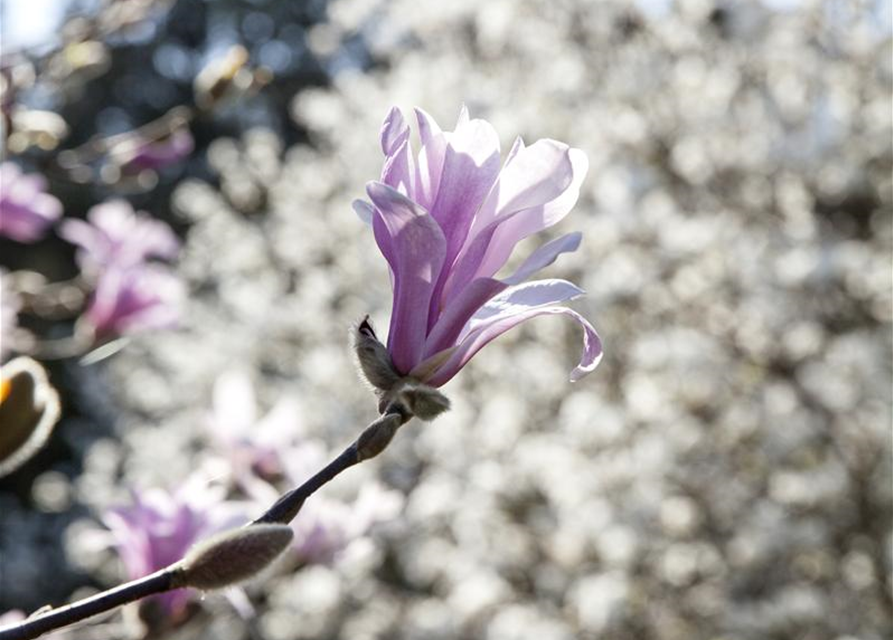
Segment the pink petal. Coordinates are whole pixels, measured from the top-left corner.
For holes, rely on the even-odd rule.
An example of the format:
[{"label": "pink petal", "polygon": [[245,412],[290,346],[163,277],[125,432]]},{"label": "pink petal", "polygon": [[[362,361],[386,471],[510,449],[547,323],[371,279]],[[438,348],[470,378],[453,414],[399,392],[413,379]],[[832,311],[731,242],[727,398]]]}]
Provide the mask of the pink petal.
[{"label": "pink petal", "polygon": [[587,320],[574,311],[565,307],[548,306],[533,309],[501,318],[493,322],[484,324],[467,336],[445,364],[436,371],[433,376],[423,382],[438,387],[449,381],[478,351],[495,338],[528,319],[541,315],[551,315],[560,314],[569,316],[578,322],[584,330],[584,346],[580,362],[571,373],[570,381],[576,381],[595,369],[602,357],[602,343],[595,330]]},{"label": "pink petal", "polygon": [[367,192],[376,208],[376,220],[380,221],[384,231],[388,235],[393,251],[388,259],[394,275],[394,297],[388,341],[388,348],[396,368],[403,373],[409,372],[421,359],[427,327],[427,314],[434,286],[443,265],[446,242],[442,231],[433,218],[422,208],[389,186],[375,182],[367,184]]},{"label": "pink petal", "polygon": [[414,192],[415,170],[410,142],[406,138],[387,159],[382,171],[381,182],[397,190],[401,193],[411,198]]},{"label": "pink petal", "polygon": [[574,168],[570,159],[570,148],[565,144],[544,138],[525,148],[518,148],[502,170],[496,183],[483,203],[472,228],[472,234],[498,218],[514,212],[541,206],[552,201],[566,191],[570,185],[574,175]]},{"label": "pink petal", "polygon": [[437,137],[442,136],[442,132],[439,126],[432,116],[422,109],[417,107],[414,110],[416,115],[419,131],[419,135],[422,146],[426,145]]},{"label": "pink petal", "polygon": [[519,152],[525,149],[525,144],[521,136],[517,136],[507,156],[504,164],[504,168],[508,166],[512,162]]},{"label": "pink petal", "polygon": [[416,164],[416,172],[415,189],[412,199],[425,208],[430,209],[437,197],[447,144],[446,138],[437,124],[431,116],[419,108],[415,110],[418,123],[421,146]]},{"label": "pink petal", "polygon": [[438,320],[429,334],[425,347],[424,356],[427,357],[453,346],[456,340],[469,320],[483,305],[495,295],[505,290],[508,285],[490,278],[481,278],[470,283],[445,309],[443,314]]},{"label": "pink petal", "polygon": [[[461,126],[449,136],[436,200],[431,210],[431,214],[443,231],[446,241],[445,265],[451,265],[463,244],[474,217],[484,197],[489,191],[499,172],[499,142],[497,134],[490,124],[482,120],[471,120]],[[441,274],[433,293],[427,326],[431,328],[439,315],[441,293],[450,271],[448,267]]]},{"label": "pink petal", "polygon": [[460,337],[460,342],[471,332],[476,330],[485,324],[536,308],[570,300],[583,295],[584,291],[572,283],[562,279],[546,279],[527,282],[507,288],[501,293],[488,300],[474,315],[470,320],[466,329]]},{"label": "pink petal", "polygon": [[513,285],[521,283],[532,275],[553,263],[560,254],[567,252],[575,252],[579,247],[583,235],[579,232],[572,232],[544,244],[534,251],[514,273],[502,281],[508,284]]},{"label": "pink petal", "polygon": [[504,265],[515,245],[522,240],[559,222],[573,207],[579,196],[580,188],[588,169],[588,161],[585,154],[577,149],[570,149],[568,155],[573,168],[573,177],[567,189],[553,200],[543,205],[523,210],[500,225],[494,234],[485,257],[481,262],[476,274],[479,277],[492,276]]},{"label": "pink petal", "polygon": [[463,103],[460,108],[460,113],[459,113],[455,127],[456,130],[465,125],[468,124],[470,118],[469,113],[467,106]]},{"label": "pink petal", "polygon": [[391,108],[384,120],[381,128],[380,137],[382,151],[386,156],[390,156],[404,141],[408,140],[410,133],[409,128],[400,110],[396,106]]},{"label": "pink petal", "polygon": [[357,199],[352,202],[352,208],[359,218],[365,223],[371,225],[374,217],[374,208],[367,202],[363,200]]},{"label": "pink petal", "polygon": [[[477,277],[492,277],[509,257],[514,247],[513,243],[497,248],[491,246],[499,237],[499,227],[510,224],[511,218],[530,215],[525,212],[549,203],[566,191],[573,176],[573,170],[567,145],[549,140],[539,140],[534,145],[525,148],[519,138],[513,147],[513,151],[474,220],[464,246],[454,264],[442,297],[446,305],[471,281]],[[504,262],[496,266],[494,261],[486,274],[481,267],[482,263],[495,252]]]},{"label": "pink petal", "polygon": [[499,173],[500,153],[497,133],[488,122],[475,119],[461,126],[449,136],[441,174],[437,198],[431,209],[431,214],[440,225],[447,240],[447,255],[454,257],[463,243],[472,221],[484,198],[494,183]]}]

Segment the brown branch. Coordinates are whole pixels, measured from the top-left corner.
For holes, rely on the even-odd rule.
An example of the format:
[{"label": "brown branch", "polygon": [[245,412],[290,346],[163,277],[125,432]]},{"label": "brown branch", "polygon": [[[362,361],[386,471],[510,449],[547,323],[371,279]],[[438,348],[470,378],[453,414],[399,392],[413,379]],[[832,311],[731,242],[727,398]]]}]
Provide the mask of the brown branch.
[{"label": "brown branch", "polygon": [[[50,631],[58,629],[152,595],[183,587],[182,581],[178,579],[182,570],[179,561],[151,575],[118,586],[80,601],[36,614],[15,626],[0,630],[0,640],[30,640]],[[387,445],[397,429],[413,416],[402,406],[391,405],[383,415],[369,425],[359,437],[336,458],[300,486],[285,493],[263,514],[246,526],[271,523],[287,524],[297,515],[306,499],[343,471],[360,462],[378,455]]]}]

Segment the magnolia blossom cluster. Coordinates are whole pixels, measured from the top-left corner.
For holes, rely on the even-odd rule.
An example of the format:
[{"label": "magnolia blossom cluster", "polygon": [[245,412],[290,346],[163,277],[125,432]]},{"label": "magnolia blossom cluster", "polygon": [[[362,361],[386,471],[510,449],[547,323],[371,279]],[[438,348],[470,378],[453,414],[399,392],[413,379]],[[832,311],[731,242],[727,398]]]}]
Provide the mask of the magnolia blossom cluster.
[{"label": "magnolia blossom cluster", "polygon": [[40,240],[62,215],[63,209],[61,202],[46,192],[47,186],[46,179],[38,174],[25,174],[13,162],[0,163],[0,235],[24,243],[30,243]]},{"label": "magnolia blossom cluster", "polygon": [[157,262],[149,262],[150,258],[173,259],[179,250],[179,241],[167,225],[133,209],[125,200],[112,200],[94,207],[87,213],[87,221],[67,219],[60,224],[59,235],[79,247],[76,258],[84,274],[96,284],[88,307],[82,319],[99,342],[142,330],[169,327],[176,322],[184,292],[182,283],[171,269]]},{"label": "magnolia blossom cluster", "polygon": [[[59,236],[78,246],[77,261],[85,280],[93,288],[88,305],[80,320],[80,325],[97,343],[142,330],[168,327],[176,322],[184,293],[182,284],[173,271],[155,259],[170,260],[178,254],[180,243],[169,226],[142,213],[135,212],[125,200],[111,200],[89,209],[86,221],[62,217],[63,206],[59,200],[46,192],[47,182],[40,174],[25,174],[12,162],[0,164],[0,234],[18,242],[29,243],[40,241],[55,224]],[[15,330],[19,308],[16,292],[4,278],[2,320],[3,336],[8,339]],[[4,339],[7,349],[12,340]]]},{"label": "magnolia blossom cluster", "polygon": [[454,131],[443,131],[429,114],[416,108],[421,148],[415,155],[410,140],[410,130],[398,108],[391,109],[381,129],[381,148],[386,157],[380,180],[366,185],[370,202],[356,200],[353,207],[372,226],[376,243],[389,264],[393,288],[393,305],[386,348],[395,377],[408,377],[436,388],[446,383],[486,344],[527,319],[542,315],[566,315],[580,324],[584,332],[583,354],[570,379],[576,380],[595,369],[602,355],[601,341],[591,324],[576,312],[556,304],[580,296],[583,290],[562,279],[529,279],[565,252],[575,251],[581,241],[578,232],[564,235],[537,248],[509,277],[496,278],[517,243],[561,221],[575,204],[589,164],[583,151],[547,138],[527,146],[519,136],[502,165],[498,135],[487,121],[471,118],[463,106]]}]

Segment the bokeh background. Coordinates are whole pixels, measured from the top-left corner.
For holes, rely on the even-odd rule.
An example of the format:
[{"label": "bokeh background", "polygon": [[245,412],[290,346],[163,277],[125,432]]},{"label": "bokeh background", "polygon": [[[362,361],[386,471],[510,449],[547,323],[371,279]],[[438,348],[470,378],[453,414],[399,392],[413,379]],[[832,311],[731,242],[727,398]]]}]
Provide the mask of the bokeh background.
[{"label": "bokeh background", "polygon": [[[202,473],[254,516],[265,508],[257,493],[230,483],[216,428],[237,413],[249,432],[271,409],[293,455],[320,461],[349,442],[375,415],[375,399],[356,375],[348,340],[351,325],[368,313],[378,327],[387,327],[390,293],[386,265],[349,204],[380,171],[379,126],[390,105],[423,107],[449,129],[462,103],[494,124],[507,151],[514,137],[559,139],[586,151],[592,166],[575,210],[550,234],[583,231],[583,247],[549,268],[588,291],[572,305],[594,323],[604,339],[606,356],[596,373],[573,385],[566,380],[581,346],[578,328],[557,319],[541,318],[491,344],[445,390],[454,408],[431,424],[411,423],[383,456],[347,473],[323,490],[312,534],[340,540],[325,554],[304,553],[248,586],[246,602],[208,594],[175,620],[137,623],[131,611],[67,633],[70,639],[134,637],[292,639],[750,639],[879,640],[892,634],[891,326],[893,255],[891,8],[888,2],[817,0],[588,2],[584,0],[391,0],[2,1],[4,107],[58,113],[69,131],[31,140],[5,121],[5,158],[47,178],[67,217],[80,218],[95,204],[119,197],[174,227],[183,244],[173,268],[188,290],[178,328],[135,335],[120,351],[93,365],[71,358],[45,362],[63,398],[63,419],[43,453],[0,483],[0,611],[33,609],[112,586],[126,577],[115,550],[102,543],[104,513],[132,500],[130,491],[177,490]],[[201,100],[214,102],[187,123],[195,150],[156,171],[125,176],[106,158],[75,162],[65,153],[98,138],[127,132]],[[54,283],[76,275],[73,248],[51,234],[38,244],[0,243],[0,260],[7,272],[29,268]],[[199,71],[232,55],[242,45],[250,79],[220,99],[194,87]],[[69,334],[72,323],[20,314],[18,323],[40,342]],[[354,527],[364,489],[375,486],[368,526]]]}]

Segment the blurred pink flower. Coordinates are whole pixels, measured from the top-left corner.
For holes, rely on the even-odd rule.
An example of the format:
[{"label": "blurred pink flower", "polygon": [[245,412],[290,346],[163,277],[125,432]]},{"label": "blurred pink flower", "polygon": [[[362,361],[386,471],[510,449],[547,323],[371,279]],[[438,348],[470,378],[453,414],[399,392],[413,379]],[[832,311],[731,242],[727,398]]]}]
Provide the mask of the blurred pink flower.
[{"label": "blurred pink flower", "polygon": [[398,108],[391,109],[381,129],[381,145],[386,158],[380,181],[367,184],[368,201],[354,201],[356,213],[372,223],[376,242],[390,265],[394,295],[387,347],[396,371],[436,387],[445,384],[487,343],[525,320],[544,314],[563,314],[577,321],[584,330],[583,356],[570,378],[576,381],[596,367],[602,355],[601,342],[593,327],[579,313],[554,304],[575,298],[584,292],[568,281],[555,279],[526,281],[530,276],[552,263],[560,253],[577,250],[581,237],[574,232],[540,246],[509,278],[495,279],[518,242],[562,220],[576,202],[589,164],[583,151],[545,138],[528,147],[518,137],[501,169],[498,135],[486,120],[470,119],[464,106],[454,132],[444,132],[426,112],[416,109],[421,147],[417,156],[412,152],[409,128]]},{"label": "blurred pink flower", "polygon": [[116,266],[108,268],[99,274],[94,291],[81,321],[91,328],[97,340],[106,340],[145,330],[169,328],[176,325],[185,294],[184,283],[169,270],[155,264],[140,264],[121,268]]},{"label": "blurred pink flower", "polygon": [[[393,519],[403,508],[405,496],[374,481],[364,484],[352,502],[318,493],[306,501],[291,524],[295,532],[294,547],[300,560],[306,563],[330,563],[369,544],[369,532],[378,523]],[[320,440],[305,439],[281,451],[279,456],[285,477],[291,486],[300,485],[320,470],[331,456]],[[255,476],[252,481],[246,480],[243,487],[258,505],[269,506],[279,498],[280,492],[271,484]]]},{"label": "blurred pink flower", "polygon": [[11,162],[0,163],[0,235],[25,243],[31,243],[41,239],[52,224],[62,216],[63,207],[60,201],[46,192],[47,184],[45,178],[38,174],[23,174],[19,167]]},{"label": "blurred pink flower", "polygon": [[368,542],[368,534],[375,524],[392,519],[398,515],[404,504],[403,495],[396,491],[388,489],[377,483],[365,484],[352,504],[318,495],[307,501],[291,525],[295,532],[294,545],[300,559],[308,563],[329,563],[350,552],[351,548],[361,546]]},{"label": "blurred pink flower", "polygon": [[[228,458],[233,476],[240,482],[247,480],[252,473],[269,480],[284,474],[283,456],[287,454],[294,461],[296,455],[306,457],[306,452],[297,455],[293,450],[301,433],[301,418],[298,405],[292,400],[285,398],[276,403],[269,413],[262,417],[258,417],[258,408],[254,390],[249,375],[243,371],[228,371],[219,376],[215,383],[213,391],[213,410],[208,423],[208,430],[214,445]],[[313,454],[313,464],[320,466],[325,462],[324,451]]]},{"label": "blurred pink flower", "polygon": [[[110,530],[112,541],[123,563],[128,579],[135,579],[155,572],[182,558],[194,543],[216,532],[243,524],[248,521],[247,504],[224,501],[224,489],[218,486],[210,487],[204,479],[196,477],[191,479],[174,493],[156,488],[143,491],[132,491],[132,505],[109,509],[100,518]],[[178,589],[155,597],[165,613],[175,616],[183,612],[186,605],[197,593],[188,589]]]},{"label": "blurred pink flower", "polygon": [[76,219],[67,219],[60,224],[59,235],[80,248],[77,257],[82,269],[97,270],[111,266],[128,267],[141,263],[150,257],[171,259],[176,256],[180,246],[179,241],[168,225],[141,212],[135,212],[129,203],[123,200],[111,200],[90,208],[87,214],[87,221]]}]

